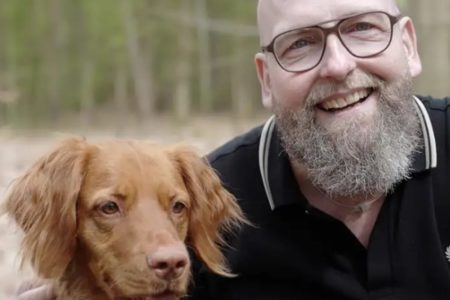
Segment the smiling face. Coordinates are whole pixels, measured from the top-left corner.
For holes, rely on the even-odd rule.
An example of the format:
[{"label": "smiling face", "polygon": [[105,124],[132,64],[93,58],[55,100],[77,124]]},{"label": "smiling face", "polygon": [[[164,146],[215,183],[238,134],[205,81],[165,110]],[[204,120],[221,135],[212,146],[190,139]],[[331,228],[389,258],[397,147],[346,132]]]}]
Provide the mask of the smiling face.
[{"label": "smiling face", "polygon": [[[384,192],[408,173],[411,153],[416,146],[417,124],[411,92],[411,77],[418,75],[422,69],[417,51],[414,28],[410,19],[404,16],[394,25],[392,43],[383,53],[367,58],[357,58],[347,50],[335,34],[328,35],[322,59],[317,66],[304,72],[288,72],[279,66],[273,54],[268,52],[258,53],[255,58],[258,74],[261,84],[264,105],[274,111],[283,141],[290,157],[303,164],[314,184],[330,194],[349,196],[358,194]],[[326,28],[334,27],[340,20],[368,12],[381,11],[396,16],[400,14],[393,0],[372,0],[362,1],[340,0],[260,0],[258,10],[258,16],[261,44],[266,47],[278,34],[294,29],[315,26]],[[400,161],[399,165],[389,167],[388,160]],[[378,177],[390,178],[384,182],[379,182]],[[362,182],[361,186],[355,186],[356,182]],[[368,168],[379,171],[368,172]]]},{"label": "smiling face", "polygon": [[[314,88],[318,89],[322,83],[345,83],[346,79],[356,70],[375,76],[386,82],[391,82],[399,79],[407,72],[413,77],[419,74],[421,70],[420,60],[417,53],[414,29],[410,19],[405,17],[394,26],[393,39],[389,48],[379,55],[369,58],[357,58],[351,55],[343,46],[336,35],[328,36],[326,49],[320,64],[313,69],[302,73],[292,73],[284,71],[278,64],[271,53],[260,53],[256,55],[257,70],[261,81],[264,104],[269,107],[278,102],[282,107],[294,109],[305,107],[307,99]],[[374,0],[362,1],[340,0],[261,0],[258,9],[258,15],[261,45],[268,45],[274,37],[284,32],[297,28],[314,26],[318,24],[325,28],[336,24],[338,20],[351,16],[372,11],[383,11],[395,16],[400,14],[393,0]],[[317,105],[315,113],[321,122],[336,118],[338,114],[326,114],[324,108],[328,106],[327,101],[342,99],[350,100],[353,96],[359,97],[363,95],[356,93],[357,87],[348,88],[344,86],[338,88],[332,93],[319,99],[313,99],[323,105]],[[373,103],[362,111],[373,113],[377,106]],[[350,111],[346,112],[340,111],[343,117],[350,115]],[[369,88],[358,92],[370,93]],[[376,103],[377,94],[373,98]]]},{"label": "smiling face", "polygon": [[189,261],[187,251],[184,244],[188,231],[191,200],[181,177],[174,164],[163,150],[154,146],[150,147],[126,144],[114,145],[115,151],[111,153],[108,145],[100,146],[91,156],[79,201],[78,212],[79,226],[78,230],[79,244],[77,254],[88,257],[90,267],[98,283],[110,296],[134,298],[151,296],[155,298],[164,296],[172,300],[185,294],[189,277]]}]

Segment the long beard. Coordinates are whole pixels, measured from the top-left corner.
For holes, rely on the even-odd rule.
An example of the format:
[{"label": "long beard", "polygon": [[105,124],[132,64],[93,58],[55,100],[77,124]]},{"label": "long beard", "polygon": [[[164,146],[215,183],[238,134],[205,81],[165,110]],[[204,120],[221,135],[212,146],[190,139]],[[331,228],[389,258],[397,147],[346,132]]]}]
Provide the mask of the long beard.
[{"label": "long beard", "polygon": [[[306,100],[303,108],[296,110],[283,108],[279,101],[275,101],[274,109],[276,116],[277,125],[281,135],[281,139],[290,158],[301,163],[313,184],[331,197],[354,197],[370,199],[374,195],[388,192],[395,184],[408,177],[410,173],[413,153],[418,150],[419,132],[419,122],[412,94],[412,79],[408,72],[400,80],[388,84],[373,76],[360,72],[355,72],[345,83],[322,83],[315,86]],[[341,87],[351,88],[362,87],[372,87],[380,94],[376,113],[368,118],[363,115],[340,123],[327,129],[316,123],[314,116],[314,106],[323,98],[337,91]]]}]

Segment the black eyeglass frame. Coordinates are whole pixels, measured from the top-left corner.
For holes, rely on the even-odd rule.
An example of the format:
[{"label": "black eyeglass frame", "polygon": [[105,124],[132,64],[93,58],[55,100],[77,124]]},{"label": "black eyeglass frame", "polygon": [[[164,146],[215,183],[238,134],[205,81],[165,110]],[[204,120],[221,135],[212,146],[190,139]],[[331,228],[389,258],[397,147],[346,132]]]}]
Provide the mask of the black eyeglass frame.
[{"label": "black eyeglass frame", "polygon": [[[333,26],[329,28],[324,28],[318,25],[314,26],[302,27],[289,30],[281,33],[275,36],[270,43],[266,46],[261,47],[262,52],[268,52],[272,53],[279,66],[284,70],[288,72],[295,73],[299,73],[308,71],[315,68],[322,60],[327,44],[327,39],[329,34],[335,33],[341,43],[348,52],[354,56],[358,58],[367,58],[376,56],[385,51],[390,45],[392,41],[393,35],[393,27],[398,21],[404,17],[402,14],[395,16],[391,15],[386,12],[382,11],[372,11],[355,15],[342,19],[337,23]],[[339,26],[345,21],[352,18],[373,13],[381,13],[387,16],[390,22],[390,37],[388,42],[385,47],[381,50],[373,54],[367,55],[357,55],[352,52],[347,46],[344,42],[340,34],[339,30]],[[316,28],[322,31],[324,35],[324,41],[321,54],[316,64],[309,68],[303,70],[297,71],[288,70],[287,68],[282,65],[274,51],[274,46],[277,38],[290,32],[296,31],[300,29],[312,29]]]}]

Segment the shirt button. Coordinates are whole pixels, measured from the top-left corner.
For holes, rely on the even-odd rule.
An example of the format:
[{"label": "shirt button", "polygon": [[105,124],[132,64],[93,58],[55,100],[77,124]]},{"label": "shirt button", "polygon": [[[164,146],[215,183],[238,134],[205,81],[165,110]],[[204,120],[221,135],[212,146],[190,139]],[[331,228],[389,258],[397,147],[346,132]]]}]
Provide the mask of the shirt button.
[{"label": "shirt button", "polygon": [[310,211],[307,209],[305,209],[304,213],[307,215],[309,215]]}]

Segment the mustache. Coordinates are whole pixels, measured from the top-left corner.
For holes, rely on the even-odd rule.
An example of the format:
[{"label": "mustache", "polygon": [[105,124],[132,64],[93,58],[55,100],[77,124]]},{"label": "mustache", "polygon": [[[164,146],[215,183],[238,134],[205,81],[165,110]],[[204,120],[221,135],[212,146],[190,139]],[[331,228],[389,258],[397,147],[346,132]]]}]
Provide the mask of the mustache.
[{"label": "mustache", "polygon": [[344,90],[346,91],[350,90],[370,88],[374,89],[381,88],[385,84],[383,80],[376,76],[359,70],[355,70],[350,74],[346,77],[344,81],[334,81],[326,80],[318,82],[313,86],[305,101],[305,108],[312,108],[319,103],[324,99],[332,95],[340,92]]}]

